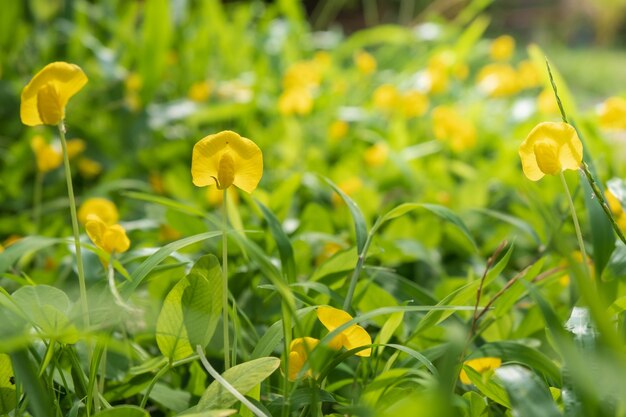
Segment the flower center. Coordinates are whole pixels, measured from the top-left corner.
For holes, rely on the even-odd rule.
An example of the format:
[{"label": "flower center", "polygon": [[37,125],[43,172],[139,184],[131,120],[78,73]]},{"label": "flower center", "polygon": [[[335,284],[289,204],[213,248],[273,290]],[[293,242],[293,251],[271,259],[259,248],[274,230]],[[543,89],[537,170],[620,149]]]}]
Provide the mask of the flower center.
[{"label": "flower center", "polygon": [[534,153],[539,168],[544,174],[555,175],[559,173],[562,169],[558,154],[558,145],[552,141],[546,140],[540,140],[534,144]]},{"label": "flower center", "polygon": [[43,123],[49,125],[57,125],[62,119],[64,110],[61,104],[61,101],[56,87],[53,84],[49,83],[43,86],[37,93],[37,107],[39,115]]},{"label": "flower center", "polygon": [[232,185],[234,180],[235,169],[234,165],[234,161],[232,157],[229,153],[224,153],[220,159],[218,167],[218,175],[217,180],[218,184],[218,189],[225,189]]}]

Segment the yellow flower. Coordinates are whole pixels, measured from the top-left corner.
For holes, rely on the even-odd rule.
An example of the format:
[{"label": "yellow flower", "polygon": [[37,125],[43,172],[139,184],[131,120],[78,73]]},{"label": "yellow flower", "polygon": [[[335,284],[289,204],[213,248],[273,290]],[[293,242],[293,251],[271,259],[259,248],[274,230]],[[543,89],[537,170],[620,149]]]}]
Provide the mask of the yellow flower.
[{"label": "yellow flower", "polygon": [[96,176],[101,173],[102,167],[100,163],[96,161],[89,158],[83,157],[78,160],[77,165],[80,174],[85,178],[90,179]]},{"label": "yellow flower", "polygon": [[[344,347],[349,350],[359,347],[372,344],[371,337],[364,328],[355,324],[340,332],[329,344],[329,348],[338,349]],[[352,320],[352,316],[342,310],[331,307],[322,306],[317,308],[317,317],[321,322],[330,332],[349,321]],[[356,355],[368,358],[371,354],[371,347],[357,352]]]},{"label": "yellow flower", "polygon": [[605,197],[608,205],[614,217],[620,216],[624,211],[620,201],[619,200],[608,188],[605,192]]},{"label": "yellow flower", "polygon": [[377,62],[375,58],[370,54],[364,51],[360,51],[354,56],[354,60],[357,68],[360,73],[364,75],[368,75],[372,73],[376,70],[377,66]]},{"label": "yellow flower", "polygon": [[329,259],[343,248],[343,246],[337,243],[333,242],[327,242],[322,246],[320,253],[316,256],[315,260],[315,264],[318,266],[324,262]]},{"label": "yellow flower", "polygon": [[331,123],[328,129],[328,135],[331,141],[337,141],[343,138],[347,135],[349,128],[349,124],[342,120],[338,120]]},{"label": "yellow flower", "polygon": [[29,126],[45,125],[56,125],[63,120],[65,113],[65,107],[70,98],[82,89],[87,82],[87,78],[81,68],[76,65],[63,62],[54,62],[45,67],[35,75],[22,91],[20,113],[22,123]]},{"label": "yellow flower", "polygon": [[85,142],[81,139],[75,138],[77,139],[71,139],[67,141],[67,148],[68,158],[71,159],[79,155],[84,151],[86,147]]},{"label": "yellow flower", "polygon": [[130,246],[130,242],[123,227],[119,224],[109,225],[102,220],[96,214],[90,214],[87,218],[85,226],[88,236],[97,247],[108,253],[122,253],[128,250]]},{"label": "yellow flower", "polygon": [[457,79],[462,81],[466,79],[468,77],[469,73],[469,68],[467,64],[463,62],[458,62],[452,67],[452,71],[455,76]]},{"label": "yellow flower", "polygon": [[432,111],[433,125],[433,129],[436,139],[447,142],[453,151],[458,152],[474,147],[476,143],[476,130],[471,120],[464,118],[453,108],[449,106],[438,106]]},{"label": "yellow flower", "polygon": [[537,98],[537,107],[540,113],[547,115],[554,115],[559,114],[560,111],[552,90],[546,88],[541,91]]},{"label": "yellow flower", "polygon": [[31,149],[34,151],[38,172],[45,173],[55,169],[61,165],[63,161],[62,153],[46,142],[42,135],[34,135],[31,140]]},{"label": "yellow flower", "polygon": [[[301,369],[302,369],[308,358],[308,353],[312,351],[318,344],[320,340],[310,337],[305,337],[301,338],[297,338],[292,340],[290,347],[288,369],[288,378],[291,382],[296,380]],[[303,375],[305,377],[312,377],[312,370],[308,369]]]},{"label": "yellow flower", "polygon": [[313,96],[308,88],[297,87],[295,88],[291,88],[284,91],[279,98],[278,105],[279,112],[283,115],[289,115],[294,114],[305,115],[311,113],[313,106]]},{"label": "yellow flower", "polygon": [[515,50],[515,41],[510,35],[504,35],[497,38],[493,41],[490,46],[490,55],[493,60],[500,61],[505,61],[509,60],[512,56]]},{"label": "yellow flower", "polygon": [[[500,367],[502,362],[500,358],[492,357],[483,357],[485,358],[470,359],[472,360],[465,361],[463,365],[471,368],[478,372],[479,374],[483,374],[489,371],[492,371]],[[460,373],[460,379],[463,384],[470,384],[472,383],[464,369],[462,369]]]},{"label": "yellow flower", "polygon": [[[342,190],[346,195],[351,196],[357,192],[363,187],[363,183],[361,179],[357,176],[353,176],[342,181],[337,184],[338,188]],[[338,205],[343,203],[343,200],[337,193],[333,193],[331,198],[334,205]]]},{"label": "yellow flower", "polygon": [[577,170],[581,164],[583,152],[582,144],[575,129],[571,125],[561,122],[544,122],[537,125],[528,135],[519,148],[519,153],[524,173],[530,180],[536,181],[542,178],[545,174],[556,175],[566,169]]},{"label": "yellow flower", "polygon": [[223,131],[219,133],[207,136],[196,143],[193,149],[191,170],[194,186],[205,186],[216,184],[218,188],[222,190],[234,185],[250,194],[256,188],[262,176],[263,170],[263,163],[262,152],[254,142],[231,131]]},{"label": "yellow flower", "polygon": [[401,96],[399,104],[403,113],[406,118],[409,118],[421,116],[426,113],[429,105],[429,101],[427,96],[423,94],[418,91],[410,91],[405,94]]},{"label": "yellow flower", "polygon": [[477,77],[478,84],[479,88],[491,97],[503,97],[515,94],[520,91],[520,86],[518,74],[509,64],[489,64],[482,68]]},{"label": "yellow flower", "polygon": [[211,84],[207,81],[197,82],[192,84],[189,89],[188,94],[187,93],[189,99],[196,102],[204,102],[209,98],[211,94],[212,88]]},{"label": "yellow flower", "polygon": [[626,130],[626,99],[619,97],[609,97],[603,104],[600,109],[599,116],[599,122],[602,127],[609,129]]},{"label": "yellow flower", "polygon": [[318,62],[312,61],[298,61],[291,65],[287,70],[282,80],[284,89],[287,90],[298,88],[313,88],[318,87],[321,81],[321,67]]},{"label": "yellow flower", "polygon": [[78,219],[82,224],[86,223],[90,215],[95,215],[107,225],[111,225],[117,223],[119,216],[118,211],[114,203],[106,199],[97,197],[95,198],[91,198],[85,201],[80,207],[78,211]]},{"label": "yellow flower", "polygon": [[540,74],[535,65],[532,61],[528,60],[523,60],[518,64],[517,71],[520,86],[523,88],[533,88],[539,86],[541,81]]},{"label": "yellow flower", "polygon": [[399,93],[395,86],[388,84],[383,84],[376,88],[373,93],[373,101],[374,107],[380,110],[386,111],[390,111],[394,109],[397,103],[399,97]]},{"label": "yellow flower", "polygon": [[378,142],[365,150],[364,159],[367,165],[371,167],[378,167],[382,165],[386,162],[388,158],[389,150],[388,145],[384,142]]},{"label": "yellow flower", "polygon": [[438,94],[446,92],[448,88],[449,80],[448,72],[447,68],[441,65],[430,65],[426,70],[425,76],[427,81],[428,87],[428,92],[431,94]]}]

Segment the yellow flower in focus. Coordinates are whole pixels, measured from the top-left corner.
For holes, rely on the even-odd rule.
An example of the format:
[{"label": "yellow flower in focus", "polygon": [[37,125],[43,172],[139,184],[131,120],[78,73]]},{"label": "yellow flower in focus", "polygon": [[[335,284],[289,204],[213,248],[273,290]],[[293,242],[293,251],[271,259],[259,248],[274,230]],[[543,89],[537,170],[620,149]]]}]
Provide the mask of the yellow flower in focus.
[{"label": "yellow flower in focus", "polygon": [[453,108],[449,106],[438,106],[432,111],[433,125],[433,131],[436,138],[449,144],[450,148],[457,153],[473,147],[476,145],[476,130],[472,121],[463,117]]},{"label": "yellow flower in focus", "polygon": [[283,115],[290,115],[294,114],[305,115],[311,113],[313,106],[313,98],[311,93],[308,88],[292,88],[284,91],[279,98],[278,105],[279,112]]},{"label": "yellow flower in focus", "polygon": [[[371,345],[372,341],[370,336],[364,328],[355,324],[340,332],[328,345],[333,349],[339,349],[343,346],[348,350],[367,345]],[[340,326],[353,319],[349,314],[342,310],[331,307],[322,306],[317,308],[317,316],[321,323],[331,332]],[[360,351],[356,353],[357,356],[368,357],[371,355],[371,347]]]},{"label": "yellow flower in focus", "polygon": [[[483,357],[485,358],[470,359],[472,360],[465,361],[463,365],[469,367],[473,369],[482,375],[489,371],[492,371],[500,367],[502,362],[500,358],[492,357]],[[462,383],[465,384],[472,384],[472,383],[464,369],[462,369],[459,376]]]},{"label": "yellow flower in focus", "polygon": [[369,53],[364,51],[361,51],[355,54],[354,59],[356,66],[359,72],[364,75],[369,75],[376,71],[377,66],[377,62],[375,58]]},{"label": "yellow flower in focus", "polygon": [[83,157],[78,160],[77,165],[79,173],[85,178],[90,179],[95,177],[102,172],[102,165],[98,162],[89,158]]},{"label": "yellow flower in focus", "polygon": [[107,225],[111,225],[117,223],[119,216],[117,208],[114,203],[104,198],[97,197],[86,200],[80,207],[78,211],[78,219],[82,224],[86,224],[89,216],[92,215],[96,216]]},{"label": "yellow flower in focus", "polygon": [[389,149],[388,145],[384,142],[378,142],[365,150],[364,159],[367,165],[374,168],[382,165],[388,160]]},{"label": "yellow flower in focus", "polygon": [[626,130],[626,99],[619,97],[610,97],[601,106],[599,114],[599,122],[602,127],[607,129]]},{"label": "yellow flower in focus", "polygon": [[47,125],[57,125],[63,120],[67,103],[71,97],[80,91],[87,82],[87,78],[81,68],[76,65],[63,62],[54,62],[45,67],[35,75],[22,91],[21,96],[20,116],[23,123],[28,126]]},{"label": "yellow flower in focus", "polygon": [[519,82],[521,88],[533,88],[539,86],[541,82],[541,78],[540,74],[535,65],[532,61],[528,60],[523,60],[518,64],[517,71]]},{"label": "yellow flower in focus", "polygon": [[[311,337],[305,337],[301,338],[297,338],[293,339],[290,345],[288,368],[288,377],[289,381],[294,381],[296,380],[301,369],[302,369],[308,358],[308,354],[318,345],[319,340]],[[303,377],[313,377],[312,370],[308,369],[303,375]]]},{"label": "yellow flower in focus", "polygon": [[349,124],[342,120],[336,120],[330,124],[328,130],[328,134],[331,141],[337,141],[343,138],[347,135],[349,128]]},{"label": "yellow flower in focus", "polygon": [[537,107],[540,113],[547,115],[556,115],[560,113],[554,94],[552,90],[546,88],[538,95],[537,100]]},{"label": "yellow flower in focus", "polygon": [[399,98],[399,93],[395,86],[388,84],[383,84],[376,88],[373,93],[373,101],[374,107],[380,110],[387,111],[392,111],[395,107]]},{"label": "yellow flower in focus", "polygon": [[207,100],[210,96],[212,91],[212,85],[207,81],[201,81],[192,84],[189,89],[187,95],[190,100],[197,102],[203,102]]},{"label": "yellow flower in focus", "polygon": [[509,64],[489,64],[482,68],[477,77],[477,80],[479,88],[491,97],[504,97],[516,94],[520,89],[520,85],[517,72]]},{"label": "yellow flower in focus", "polygon": [[515,40],[511,36],[507,35],[503,35],[493,40],[490,46],[490,55],[493,60],[500,61],[505,61],[509,60],[512,56],[515,50]]},{"label": "yellow flower in focus", "polygon": [[250,194],[256,188],[263,174],[263,160],[261,150],[254,142],[231,131],[224,131],[207,136],[196,143],[193,149],[191,171],[194,185],[201,187],[216,184],[219,190],[223,190],[234,185]]},{"label": "yellow flower in focus", "polygon": [[85,225],[86,230],[89,237],[96,246],[108,253],[122,253],[128,250],[130,246],[130,242],[123,227],[118,224],[109,225],[106,223],[95,214],[90,214],[87,218]]},{"label": "yellow flower in focus", "polygon": [[36,135],[32,137],[30,145],[35,156],[38,172],[45,173],[55,169],[61,165],[63,161],[63,154],[51,145],[47,143],[42,135]]},{"label": "yellow flower in focus", "polygon": [[401,96],[400,101],[401,110],[406,118],[418,117],[424,115],[428,109],[429,103],[428,97],[418,91],[410,91],[405,94]]},{"label": "yellow flower in focus", "polygon": [[75,138],[77,139],[71,139],[67,141],[67,149],[68,159],[72,159],[79,155],[85,150],[86,146],[85,142],[81,139]]},{"label": "yellow flower in focus", "polygon": [[576,170],[581,165],[583,152],[582,144],[575,129],[570,125],[563,122],[544,122],[537,125],[529,134],[520,146],[519,153],[524,173],[530,180],[537,181],[547,174],[556,175],[567,169]]}]

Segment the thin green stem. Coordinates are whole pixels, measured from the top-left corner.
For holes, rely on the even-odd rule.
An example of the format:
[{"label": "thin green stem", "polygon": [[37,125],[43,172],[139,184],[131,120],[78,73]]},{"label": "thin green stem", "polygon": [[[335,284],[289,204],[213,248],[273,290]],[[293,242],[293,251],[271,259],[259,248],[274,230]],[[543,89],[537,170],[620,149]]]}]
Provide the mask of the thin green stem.
[{"label": "thin green stem", "polygon": [[588,277],[590,276],[588,266],[587,260],[587,256],[581,231],[578,219],[572,197],[568,186],[564,176],[563,172],[560,173],[560,178],[566,193],[574,225],[579,247],[581,254],[583,267]]},{"label": "thin green stem", "polygon": [[40,222],[41,216],[42,194],[42,187],[43,183],[44,173],[38,170],[36,176],[34,187],[34,196],[33,213],[34,231],[35,235],[39,233]]},{"label": "thin green stem", "polygon": [[370,232],[365,243],[361,252],[358,257],[357,264],[353,273],[350,280],[349,288],[344,301],[343,308],[344,311],[348,312],[352,304],[352,302],[357,283],[364,265],[365,260],[367,253],[369,247],[374,233]]},{"label": "thin green stem", "polygon": [[74,195],[72,181],[71,171],[65,135],[65,127],[62,120],[58,126],[62,146],[64,161],[65,175],[67,184],[68,194],[74,239],[75,249],[76,254],[79,283],[83,322],[87,329],[89,326],[89,313],[87,297],[85,276],[81,251],[80,238],[76,207],[76,201]]},{"label": "thin green stem", "polygon": [[222,263],[223,285],[222,297],[223,307],[223,322],[224,356],[224,362],[225,370],[230,369],[230,351],[228,307],[229,309],[228,290],[228,248],[227,244],[228,240],[227,235],[228,220],[227,207],[227,189],[223,189],[223,211],[222,234]]}]

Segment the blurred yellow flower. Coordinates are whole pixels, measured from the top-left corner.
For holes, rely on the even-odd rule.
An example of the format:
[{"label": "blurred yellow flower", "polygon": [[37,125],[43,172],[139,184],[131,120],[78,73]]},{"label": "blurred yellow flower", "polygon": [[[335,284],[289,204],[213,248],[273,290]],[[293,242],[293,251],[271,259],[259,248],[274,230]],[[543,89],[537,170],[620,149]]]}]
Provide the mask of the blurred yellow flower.
[{"label": "blurred yellow flower", "polygon": [[[500,367],[502,362],[500,358],[492,357],[483,357],[485,358],[470,359],[472,360],[465,361],[463,365],[471,368],[478,372],[481,375],[494,370]],[[472,383],[464,369],[462,369],[459,376],[462,383],[465,384],[472,384]]]},{"label": "blurred yellow flower", "polygon": [[313,61],[320,71],[324,72],[331,68],[332,64],[332,58],[331,54],[327,51],[317,51],[313,57]]},{"label": "blurred yellow flower", "polygon": [[[358,325],[354,324],[341,332],[330,341],[329,347],[336,349],[343,347],[349,350],[362,346],[371,345],[372,341],[370,336],[364,328]],[[353,319],[349,314],[342,310],[326,306],[317,307],[317,316],[321,323],[331,332],[340,326]],[[368,358],[371,354],[371,347],[357,352],[356,355]]]},{"label": "blurred yellow flower", "polygon": [[[294,338],[290,345],[288,368],[288,378],[291,382],[296,380],[301,369],[302,369],[308,358],[308,354],[319,344],[319,340],[311,337]],[[312,370],[308,369],[303,375],[303,377],[312,377]]]},{"label": "blurred yellow flower", "polygon": [[132,92],[139,92],[143,85],[143,80],[140,74],[134,72],[130,72],[132,73],[128,73],[124,81],[124,84],[127,91]]},{"label": "blurred yellow flower", "polygon": [[518,74],[513,67],[507,64],[489,64],[482,68],[477,77],[478,87],[487,94],[492,97],[504,97],[516,94],[520,90],[520,86]]},{"label": "blurred yellow flower", "polygon": [[283,77],[282,83],[285,90],[288,90],[302,88],[313,88],[318,87],[321,81],[321,67],[318,62],[312,61],[298,61],[291,65],[287,70]]},{"label": "blurred yellow flower", "polygon": [[440,65],[430,65],[426,70],[425,75],[428,87],[428,92],[431,94],[440,94],[445,92],[448,90],[449,80],[448,72],[447,68]]},{"label": "blurred yellow flower", "polygon": [[313,96],[308,88],[297,87],[286,90],[279,96],[278,106],[279,112],[283,115],[290,115],[294,114],[305,115],[311,113],[313,106]]},{"label": "blurred yellow flower", "polygon": [[607,129],[626,130],[626,99],[619,97],[610,97],[602,104],[599,113],[599,122],[602,127]]},{"label": "blurred yellow flower", "polygon": [[582,144],[575,129],[569,124],[562,122],[544,122],[537,125],[529,134],[520,146],[519,153],[524,173],[530,180],[536,181],[542,178],[545,174],[556,175],[567,169],[576,170],[581,165],[583,152]]},{"label": "blurred yellow flower", "polygon": [[384,142],[378,142],[365,150],[364,155],[364,159],[367,165],[374,168],[382,165],[388,160],[389,149],[388,145]]},{"label": "blurred yellow flower", "polygon": [[608,188],[605,192],[605,197],[606,199],[612,214],[615,219],[618,226],[622,230],[626,231],[626,213],[620,201]]},{"label": "blurred yellow flower", "polygon": [[399,96],[399,93],[396,87],[390,84],[382,84],[374,90],[372,98],[374,107],[380,110],[387,111],[392,111],[396,107]]},{"label": "blurred yellow flower", "polygon": [[467,64],[463,62],[457,62],[452,68],[452,72],[457,79],[462,81],[466,79],[468,79],[467,78],[469,74],[469,68]]},{"label": "blurred yellow flower", "polygon": [[342,249],[342,245],[335,242],[326,242],[321,249],[320,253],[315,257],[315,263],[318,267],[320,265]]},{"label": "blurred yellow flower", "polygon": [[87,82],[87,78],[81,68],[76,65],[63,62],[54,62],[46,66],[34,76],[22,91],[20,113],[22,123],[29,126],[45,125],[57,125],[62,121],[65,115],[65,107],[70,98],[82,89]]},{"label": "blurred yellow flower", "polygon": [[515,40],[511,36],[507,35],[503,35],[493,40],[490,46],[490,55],[493,60],[500,61],[505,61],[509,60],[512,56],[515,50]]},{"label": "blurred yellow flower", "polygon": [[[338,188],[342,190],[346,195],[351,196],[358,191],[363,187],[363,183],[361,179],[357,176],[353,176],[342,181],[337,184]],[[332,197],[332,203],[337,206],[343,202],[343,200],[337,193],[333,193]]]},{"label": "blurred yellow flower", "polygon": [[336,120],[329,125],[328,132],[328,136],[331,141],[337,141],[343,138],[347,135],[349,128],[349,124],[342,120]]},{"label": "blurred yellow flower", "polygon": [[537,107],[540,113],[547,115],[555,115],[560,113],[553,91],[547,88],[541,91],[537,98]]},{"label": "blurred yellow flower", "polygon": [[101,218],[94,214],[90,214],[87,218],[85,225],[87,234],[94,244],[99,248],[108,253],[122,253],[128,250],[130,246],[130,242],[126,234],[125,230],[121,225],[117,224],[110,225],[104,222]]},{"label": "blurred yellow flower", "polygon": [[365,51],[358,51],[354,57],[354,61],[359,72],[364,75],[369,75],[376,71],[377,65],[377,61],[372,55]]},{"label": "blurred yellow flower", "polygon": [[78,211],[78,219],[82,224],[86,223],[90,215],[95,215],[107,225],[111,225],[117,223],[119,216],[117,208],[113,202],[104,198],[95,197],[86,200],[80,207]]},{"label": "blurred yellow flower", "polygon": [[449,144],[450,148],[457,153],[473,147],[476,145],[476,130],[472,121],[463,117],[453,108],[449,106],[438,106],[432,111],[433,125],[433,131],[436,138]]},{"label": "blurred yellow flower", "polygon": [[71,139],[67,141],[67,150],[68,158],[71,159],[79,155],[85,150],[86,146],[85,142],[81,139],[75,138],[76,139]]},{"label": "blurred yellow flower", "polygon": [[197,102],[203,102],[207,100],[210,96],[212,91],[212,85],[207,81],[201,81],[192,84],[189,89],[187,95],[190,100]]},{"label": "blurred yellow flower", "polygon": [[517,71],[519,82],[521,88],[533,88],[539,86],[541,82],[541,78],[540,74],[535,65],[531,60],[523,60],[518,64]]},{"label": "blurred yellow flower", "polygon": [[196,143],[193,149],[191,171],[194,185],[199,186],[217,185],[218,189],[223,190],[234,185],[250,194],[256,188],[263,174],[263,160],[261,150],[254,142],[231,131],[224,131],[207,136]]},{"label": "blurred yellow flower", "polygon": [[400,96],[399,104],[404,116],[408,118],[416,117],[424,115],[428,109],[429,103],[428,97],[418,91],[410,91]]},{"label": "blurred yellow flower", "polygon": [[83,157],[78,160],[77,165],[79,173],[85,178],[88,179],[94,178],[102,172],[102,165],[98,162],[89,158]]},{"label": "blurred yellow flower", "polygon": [[51,145],[47,143],[42,135],[36,135],[31,138],[31,148],[35,156],[38,172],[45,173],[55,169],[61,165],[63,161],[63,156],[61,152]]}]

